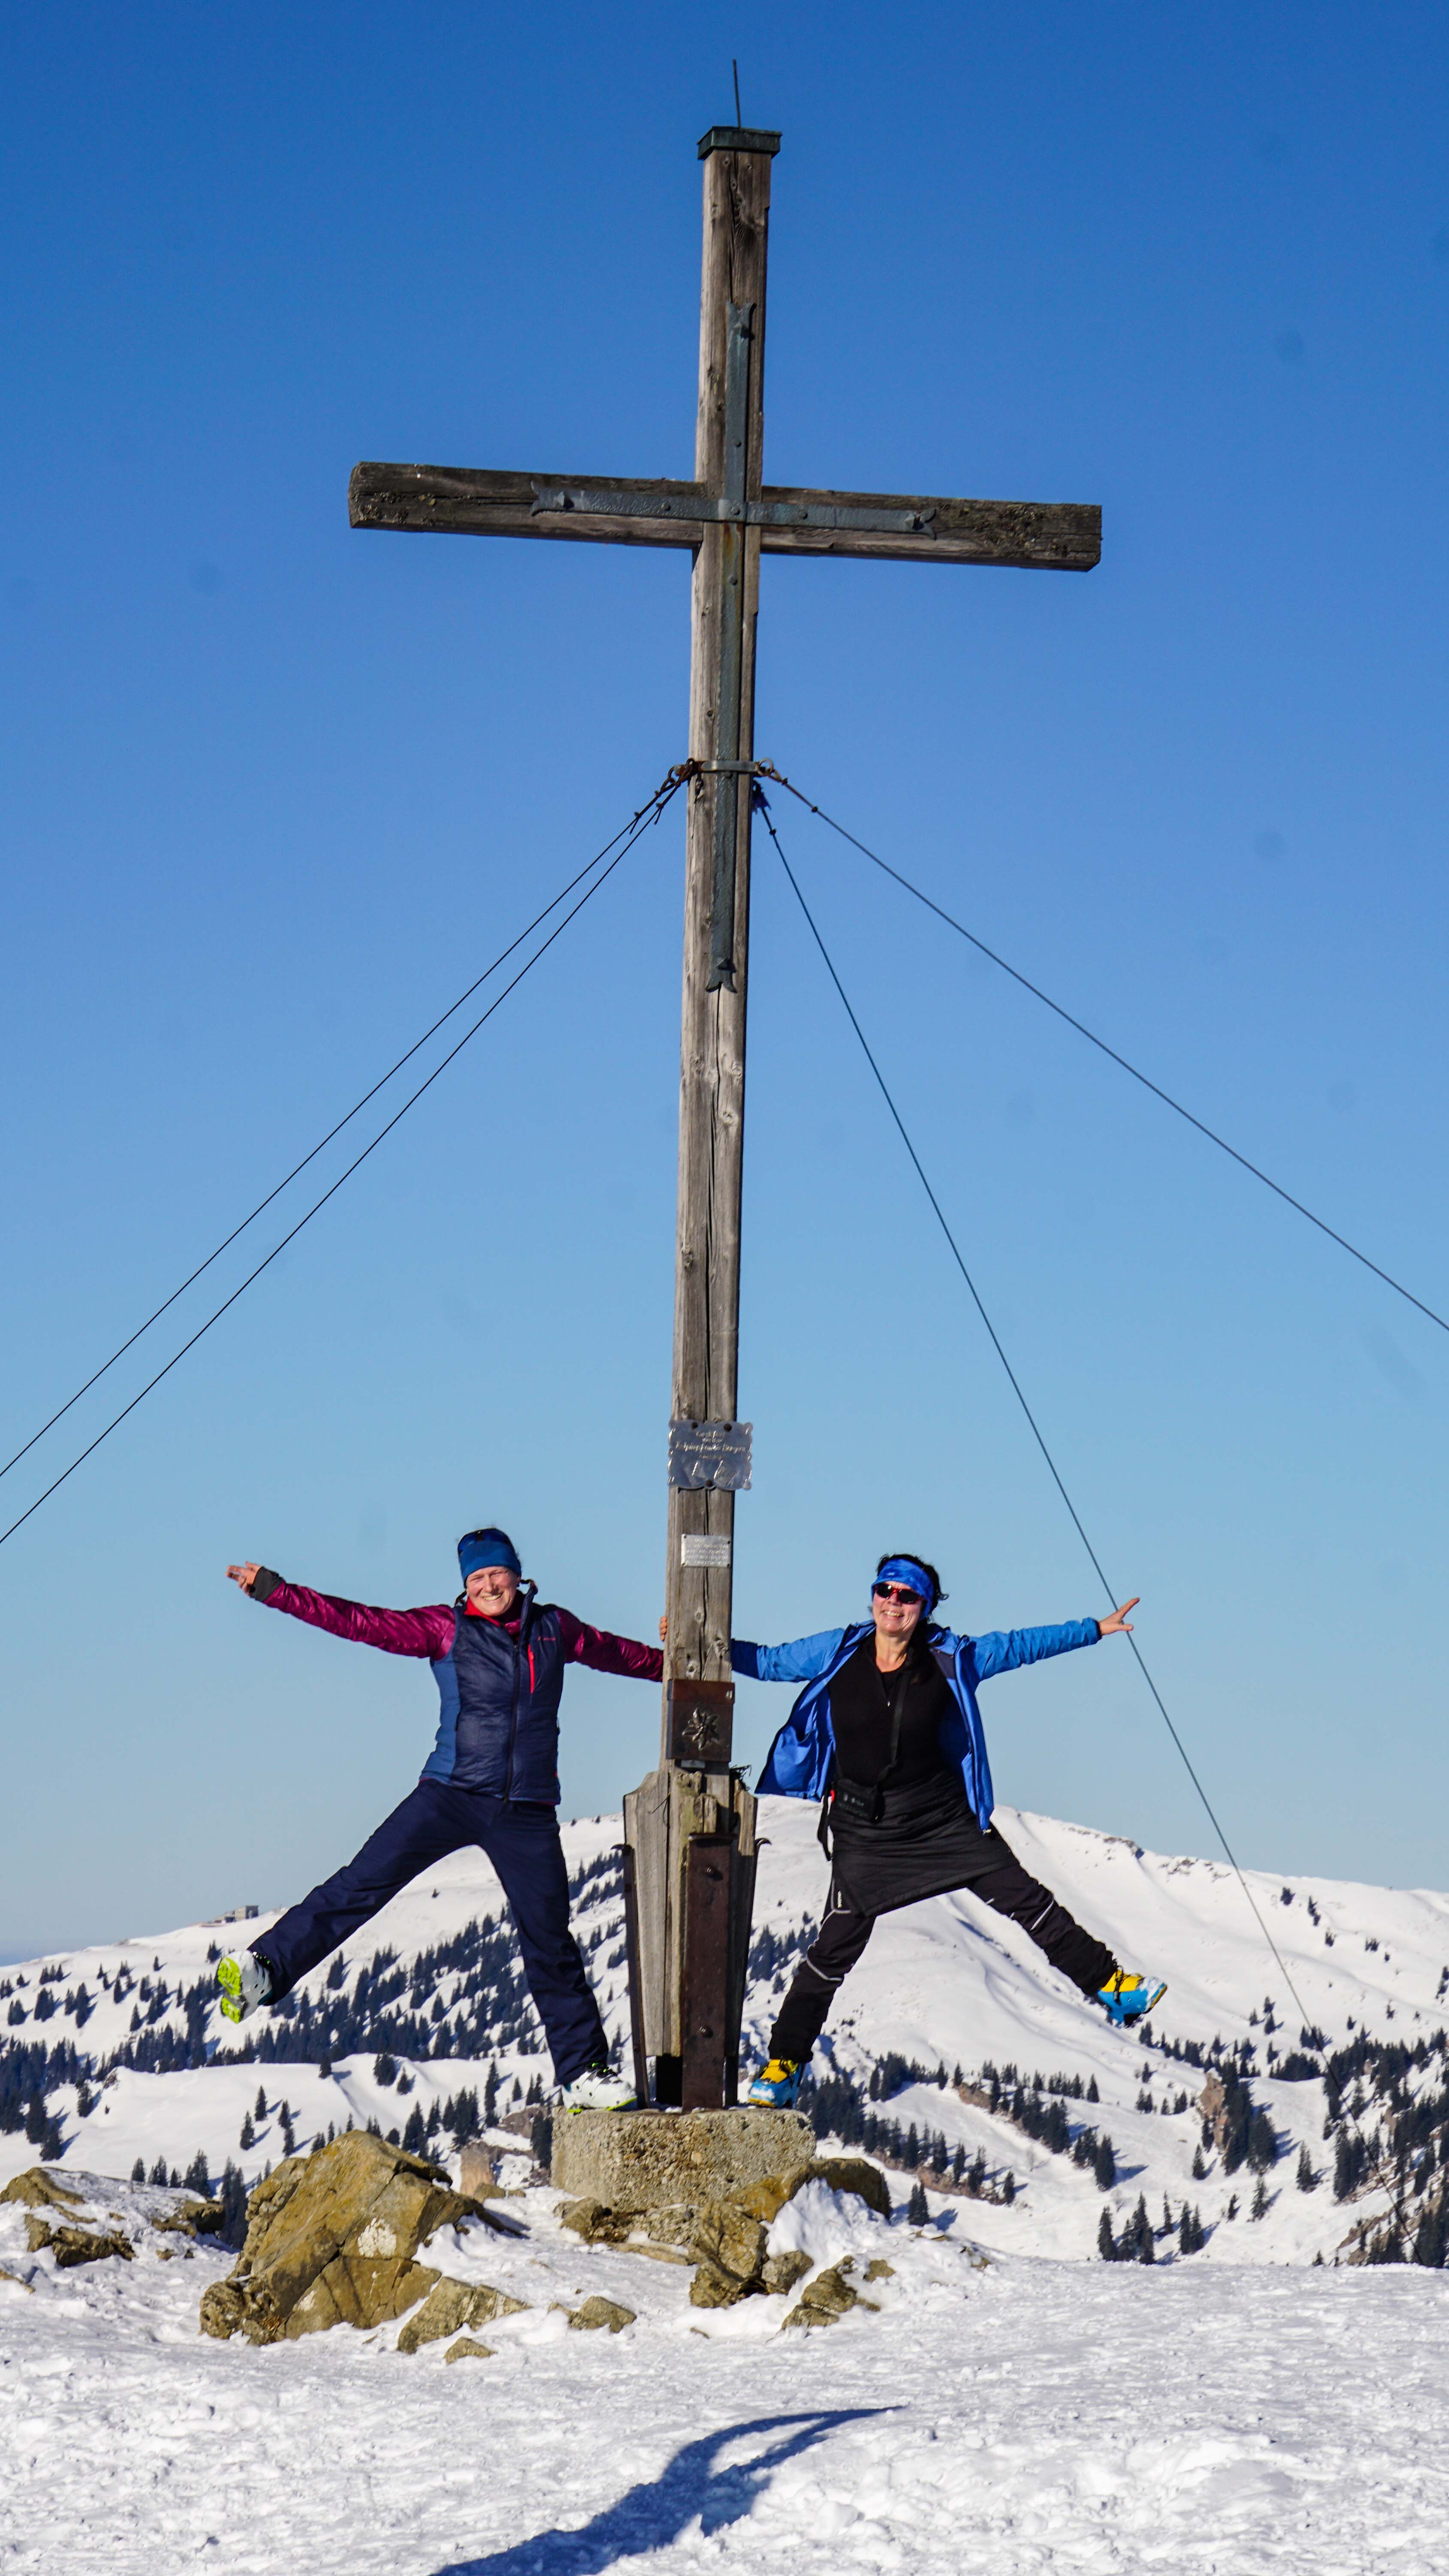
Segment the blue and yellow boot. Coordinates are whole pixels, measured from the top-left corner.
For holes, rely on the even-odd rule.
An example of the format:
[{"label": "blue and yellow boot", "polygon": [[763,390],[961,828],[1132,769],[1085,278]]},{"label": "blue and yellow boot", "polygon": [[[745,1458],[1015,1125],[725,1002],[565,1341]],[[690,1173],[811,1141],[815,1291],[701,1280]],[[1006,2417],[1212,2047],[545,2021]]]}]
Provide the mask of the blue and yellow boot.
[{"label": "blue and yellow boot", "polygon": [[802,2062],[771,2057],[750,2084],[746,2097],[748,2103],[755,2106],[785,2109],[795,2107],[804,2071]]},{"label": "blue and yellow boot", "polygon": [[1117,1969],[1098,1992],[1098,1999],[1103,2005],[1110,2019],[1120,2027],[1141,2021],[1155,2006],[1166,1990],[1166,1981],[1150,1976],[1144,1976]]}]

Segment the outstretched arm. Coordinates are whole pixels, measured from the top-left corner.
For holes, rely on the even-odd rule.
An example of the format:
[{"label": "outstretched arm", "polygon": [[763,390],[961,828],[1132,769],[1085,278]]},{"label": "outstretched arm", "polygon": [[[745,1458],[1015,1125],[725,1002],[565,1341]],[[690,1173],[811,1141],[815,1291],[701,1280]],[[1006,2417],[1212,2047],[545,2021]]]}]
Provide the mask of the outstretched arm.
[{"label": "outstretched arm", "polygon": [[253,1599],[351,1641],[365,1643],[394,1654],[433,1659],[449,1652],[456,1624],[455,1613],[449,1604],[402,1611],[362,1604],[340,1596],[330,1596],[287,1583],[270,1569],[250,1561],[227,1567],[227,1574]]},{"label": "outstretched arm", "polygon": [[1094,1643],[1111,1634],[1132,1632],[1127,1613],[1136,1606],[1136,1597],[1100,1621],[1093,1618],[1045,1627],[990,1633],[968,1641],[975,1663],[976,1678],[982,1681],[994,1675]]},{"label": "outstretched arm", "polygon": [[731,1661],[734,1672],[757,1680],[796,1683],[810,1680],[827,1670],[845,1640],[846,1629],[821,1632],[771,1647],[736,1639],[731,1640]]},{"label": "outstretched arm", "polygon": [[583,1623],[568,1611],[560,1610],[559,1616],[566,1656],[594,1670],[659,1682],[663,1676],[663,1657],[658,1648]]}]

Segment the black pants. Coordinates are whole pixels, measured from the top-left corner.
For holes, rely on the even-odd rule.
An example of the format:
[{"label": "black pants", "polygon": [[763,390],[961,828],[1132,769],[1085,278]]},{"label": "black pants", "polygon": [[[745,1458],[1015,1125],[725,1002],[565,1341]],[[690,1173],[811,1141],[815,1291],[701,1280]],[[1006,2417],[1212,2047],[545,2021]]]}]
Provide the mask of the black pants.
[{"label": "black pants", "polygon": [[308,1971],[369,1920],[408,1883],[439,1860],[471,1844],[480,1847],[496,1871],[513,1916],[529,1990],[544,2026],[558,2083],[566,2085],[586,2068],[607,2059],[607,2040],[577,1945],[570,1931],[567,1873],[555,1809],[541,1804],[516,1802],[424,1778],[347,1863],[282,1916],[254,1947],[272,1972],[273,2001],[285,1996]]},{"label": "black pants", "polygon": [[[1113,1953],[1075,1921],[1046,1888],[1025,1871],[995,1827],[979,1835],[979,1858],[967,1861],[958,1882],[999,1913],[1022,1925],[1045,1955],[1087,1995],[1094,1995],[1118,1966]],[[864,1952],[879,1916],[858,1907],[836,1879],[818,1936],[797,1970],[771,2034],[770,2055],[800,2063],[809,2057],[838,1989]]]}]

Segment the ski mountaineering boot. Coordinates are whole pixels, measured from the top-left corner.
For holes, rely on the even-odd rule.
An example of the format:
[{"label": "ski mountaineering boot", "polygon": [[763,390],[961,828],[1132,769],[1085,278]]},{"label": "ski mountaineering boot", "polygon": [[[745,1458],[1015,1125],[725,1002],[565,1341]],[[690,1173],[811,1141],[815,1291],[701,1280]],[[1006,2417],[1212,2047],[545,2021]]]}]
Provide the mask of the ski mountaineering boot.
[{"label": "ski mountaineering boot", "polygon": [[635,2093],[627,2083],[612,2074],[606,2063],[601,2061],[596,2065],[585,2069],[559,2092],[557,2107],[566,2114],[589,2110],[624,2111],[635,2107]]},{"label": "ski mountaineering boot", "polygon": [[266,1964],[251,1950],[225,1956],[216,1967],[216,1982],[221,1991],[220,2009],[224,2017],[235,2023],[242,2023],[260,2006],[269,2001],[272,1989],[271,1973]]},{"label": "ski mountaineering boot", "polygon": [[1098,1992],[1098,1999],[1103,2005],[1110,2019],[1121,2028],[1142,2020],[1155,2006],[1166,1990],[1166,1981],[1150,1976],[1144,1976],[1117,1969]]},{"label": "ski mountaineering boot", "polygon": [[803,2063],[780,2058],[770,2058],[754,2079],[747,2090],[746,2101],[753,2106],[787,2109],[795,2106],[804,2070]]}]

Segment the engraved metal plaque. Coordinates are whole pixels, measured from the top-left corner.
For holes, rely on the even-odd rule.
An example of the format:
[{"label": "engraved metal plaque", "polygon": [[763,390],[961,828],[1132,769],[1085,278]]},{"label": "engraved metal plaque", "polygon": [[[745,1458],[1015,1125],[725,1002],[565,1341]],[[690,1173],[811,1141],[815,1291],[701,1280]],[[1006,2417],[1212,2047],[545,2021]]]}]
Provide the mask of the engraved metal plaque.
[{"label": "engraved metal plaque", "polygon": [[728,1764],[732,1747],[733,1683],[683,1680],[668,1684],[667,1759],[695,1768]]},{"label": "engraved metal plaque", "polygon": [[675,1418],[669,1425],[669,1484],[677,1489],[692,1490],[716,1489],[735,1492],[750,1490],[752,1459],[752,1423],[698,1422]]},{"label": "engraved metal plaque", "polygon": [[728,1536],[721,1535],[684,1533],[681,1537],[681,1565],[685,1567],[728,1567],[732,1560],[732,1543]]}]

